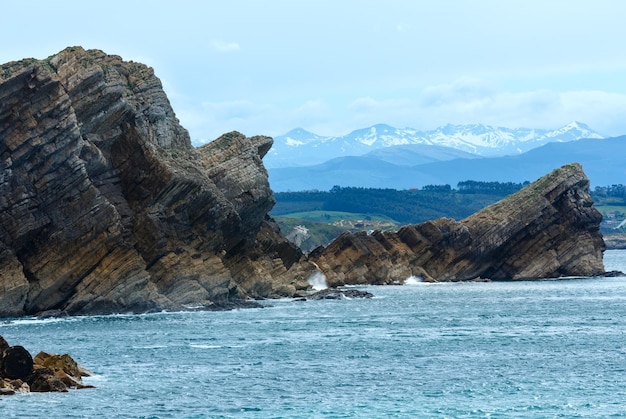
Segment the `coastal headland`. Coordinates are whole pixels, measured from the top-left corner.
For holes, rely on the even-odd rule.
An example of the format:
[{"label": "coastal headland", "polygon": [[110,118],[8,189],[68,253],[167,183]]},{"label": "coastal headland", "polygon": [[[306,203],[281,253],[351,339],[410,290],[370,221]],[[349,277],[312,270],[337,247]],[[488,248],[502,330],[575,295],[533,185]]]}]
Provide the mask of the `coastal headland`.
[{"label": "coastal headland", "polygon": [[568,164],[502,201],[460,221],[442,219],[405,227],[396,233],[344,234],[331,244],[306,255],[286,239],[268,214],[275,202],[262,159],[272,145],[272,138],[231,132],[200,148],[192,147],[188,132],[180,125],[158,78],[150,67],[99,51],[73,46],[43,60],[27,59],[0,65],[0,316],[69,314],[74,315],[182,309],[216,309],[247,306],[256,299],[302,296],[311,288],[306,279],[321,270],[331,285],[398,283],[413,275],[432,281],[533,278],[602,275],[604,243],[599,230],[601,216],[592,206],[588,180],[579,164]]}]

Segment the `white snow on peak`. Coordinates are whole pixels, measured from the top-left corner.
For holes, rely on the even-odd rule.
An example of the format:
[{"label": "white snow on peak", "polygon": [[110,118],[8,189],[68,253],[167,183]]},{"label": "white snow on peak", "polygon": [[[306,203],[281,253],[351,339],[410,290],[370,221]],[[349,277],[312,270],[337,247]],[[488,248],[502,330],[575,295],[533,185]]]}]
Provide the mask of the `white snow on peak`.
[{"label": "white snow on peak", "polygon": [[286,137],[285,140],[285,144],[289,146],[296,146],[294,147],[300,146],[305,144],[305,142],[300,140],[295,139],[290,137]]},{"label": "white snow on peak", "polygon": [[373,145],[377,140],[378,139],[376,127],[371,127],[366,135],[365,135],[361,137],[357,137],[355,140],[361,143],[365,144],[369,146]]},{"label": "white snow on peak", "polygon": [[321,162],[337,157],[362,155],[376,149],[399,145],[418,144],[443,146],[483,156],[491,156],[519,154],[550,142],[563,142],[589,138],[600,139],[604,137],[582,123],[574,121],[556,130],[521,128],[507,128],[481,124],[463,125],[455,125],[449,124],[432,130],[420,131],[413,128],[397,128],[384,124],[380,124],[354,131],[342,136],[319,136],[302,129],[293,130],[283,136],[275,137],[272,152],[263,160],[269,167],[283,167],[309,165],[314,161]]},{"label": "white snow on peak", "polygon": [[562,137],[567,136],[572,138],[559,138],[558,141],[565,141],[584,138],[599,139],[605,138],[603,136],[592,130],[585,124],[575,121],[573,121],[559,129],[549,132],[544,135],[545,138],[549,138]]}]

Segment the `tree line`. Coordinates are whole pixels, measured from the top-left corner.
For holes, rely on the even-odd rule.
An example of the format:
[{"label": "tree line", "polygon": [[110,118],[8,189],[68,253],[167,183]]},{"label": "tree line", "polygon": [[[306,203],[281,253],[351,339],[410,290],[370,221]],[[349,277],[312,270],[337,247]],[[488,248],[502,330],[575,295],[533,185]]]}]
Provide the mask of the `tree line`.
[{"label": "tree line", "polygon": [[520,189],[528,183],[464,181],[458,184],[455,190],[449,185],[428,185],[420,189],[401,190],[391,189],[335,186],[328,192],[315,190],[311,191],[274,193],[277,203],[271,213],[276,216],[298,212],[317,211],[338,211],[386,216],[400,223],[416,223],[442,217],[462,219]]},{"label": "tree line", "polygon": [[479,194],[509,195],[516,192],[526,186],[530,184],[530,182],[526,181],[522,183],[508,182],[503,182],[491,181],[491,182],[467,180],[467,181],[458,182],[457,187],[460,193]]},{"label": "tree line", "polygon": [[596,186],[592,192],[592,197],[603,198],[609,197],[616,198],[626,198],[626,187],[622,184],[616,184],[608,186]]},{"label": "tree line", "polygon": [[[416,223],[442,217],[450,217],[458,220],[464,218],[528,185],[529,182],[518,183],[510,182],[491,182],[466,180],[458,183],[456,190],[449,185],[427,185],[420,189],[400,190],[392,189],[334,186],[330,191],[321,191],[317,190],[296,192],[282,192],[274,194],[277,203],[270,214],[277,216],[300,212],[319,211],[337,211],[386,216],[400,223]],[[626,186],[619,184],[595,187],[591,194],[595,202],[600,203],[610,198],[615,206],[616,199],[623,199],[626,206]]]}]

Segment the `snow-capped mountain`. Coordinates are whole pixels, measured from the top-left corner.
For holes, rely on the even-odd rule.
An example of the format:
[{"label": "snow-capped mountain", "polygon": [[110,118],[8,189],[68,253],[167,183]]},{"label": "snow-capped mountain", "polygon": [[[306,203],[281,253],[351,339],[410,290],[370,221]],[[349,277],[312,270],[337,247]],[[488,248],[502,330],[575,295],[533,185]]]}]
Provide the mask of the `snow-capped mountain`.
[{"label": "snow-capped mountain", "polygon": [[[427,185],[450,185],[454,188],[459,182],[469,180],[490,182],[494,181],[520,183],[534,180],[567,163],[576,162],[581,163],[593,187],[617,184],[626,178],[622,157],[626,154],[626,136],[603,139],[586,139],[564,142],[552,142],[523,153],[500,157],[457,156],[461,151],[444,147],[414,144],[382,148],[363,156],[351,157],[339,157],[314,166],[269,169],[270,184],[274,192],[314,190],[329,191],[333,186],[352,187],[404,189],[421,188]],[[442,149],[449,150],[452,154],[446,155]],[[428,149],[428,156],[423,153],[424,149]]]},{"label": "snow-capped mountain", "polygon": [[585,138],[600,139],[604,137],[583,123],[573,122],[555,130],[520,128],[515,129],[478,124],[468,125],[448,125],[427,131],[421,131],[411,128],[397,128],[383,124],[357,130],[340,137],[320,136],[299,128],[274,138],[274,145],[263,161],[268,168],[304,166],[318,164],[340,156],[359,156],[381,148],[403,145],[415,144],[432,145],[448,147],[480,156],[500,156],[522,153],[550,142],[566,142]]},{"label": "snow-capped mountain", "polygon": [[294,147],[305,145],[312,142],[317,142],[324,141],[324,139],[328,137],[322,137],[310,132],[300,128],[296,128],[283,136],[275,138],[281,138],[287,146]]}]

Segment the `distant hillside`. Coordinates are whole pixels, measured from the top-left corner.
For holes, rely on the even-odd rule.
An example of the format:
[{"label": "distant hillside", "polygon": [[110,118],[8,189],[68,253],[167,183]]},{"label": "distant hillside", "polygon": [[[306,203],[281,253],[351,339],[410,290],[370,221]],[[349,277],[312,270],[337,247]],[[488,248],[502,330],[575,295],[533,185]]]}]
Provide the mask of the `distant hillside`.
[{"label": "distant hillside", "polygon": [[[421,131],[411,128],[397,128],[383,124],[357,130],[343,136],[320,136],[302,129],[295,129],[284,135],[275,137],[273,147],[264,159],[265,166],[269,168],[297,167],[319,164],[338,157],[361,156],[374,151],[396,146],[416,145],[446,147],[454,150],[481,156],[497,156],[518,154],[551,142],[566,142],[586,138],[602,138],[602,136],[583,123],[573,122],[556,130],[522,128],[506,128],[479,124],[469,125],[450,125],[427,131]],[[436,156],[432,156],[434,160],[441,161]]]},{"label": "distant hillside", "polygon": [[502,183],[495,189],[487,190],[479,187],[471,189],[467,187],[460,191],[449,188],[418,190],[404,190],[346,187],[336,187],[328,191],[284,193],[275,193],[277,203],[271,212],[271,216],[276,216],[315,211],[336,211],[386,217],[401,224],[417,223],[431,219],[446,217],[462,219],[512,193],[522,188],[523,184],[506,184]]},{"label": "distant hillside", "polygon": [[581,163],[593,186],[600,186],[621,183],[626,183],[626,166],[623,161],[626,154],[626,136],[605,139],[591,139],[560,143],[550,143],[519,155],[502,157],[483,158],[456,158],[451,160],[423,163],[408,167],[402,158],[400,164],[389,163],[390,158],[373,154],[360,157],[338,158],[322,164],[308,167],[269,169],[270,185],[274,191],[327,190],[336,185],[344,187],[351,186],[357,187],[407,189],[428,185],[447,184],[454,186],[460,181],[466,180],[512,182],[532,181],[567,163],[574,162]]},{"label": "distant hillside", "polygon": [[623,159],[626,154],[626,136],[600,140],[593,139],[562,143],[550,143],[517,156],[510,156],[480,160],[471,160],[463,159],[447,162],[442,162],[412,167],[418,173],[427,173],[431,176],[437,178],[441,184],[455,184],[462,179],[470,179],[484,181],[517,182],[532,181],[567,163],[580,162],[593,187],[622,183],[626,183],[626,166]]},{"label": "distant hillside", "polygon": [[[402,225],[419,223],[431,219],[446,217],[460,220],[505,197],[519,190],[529,183],[496,182],[484,182],[468,180],[458,183],[456,188],[430,185],[421,190],[374,189],[349,187],[345,188],[335,187],[328,191],[291,192],[275,193],[276,204],[271,213],[283,232],[301,232],[306,229],[307,233],[299,245],[304,251],[310,251],[320,245],[326,245],[344,231],[395,230]],[[600,227],[608,247],[614,248],[626,248],[626,188],[623,183],[593,188],[591,194],[595,207],[603,216],[603,221]]]},{"label": "distant hillside", "polygon": [[403,145],[387,147],[374,150],[364,155],[370,157],[399,166],[414,166],[420,164],[424,164],[451,160],[460,158],[473,159],[480,156],[450,147],[421,144],[409,144]]}]

